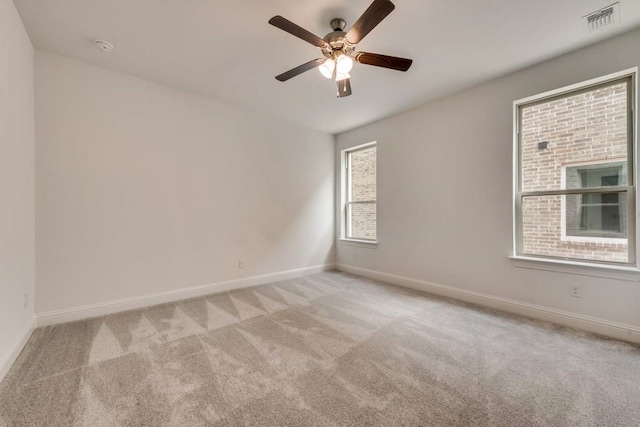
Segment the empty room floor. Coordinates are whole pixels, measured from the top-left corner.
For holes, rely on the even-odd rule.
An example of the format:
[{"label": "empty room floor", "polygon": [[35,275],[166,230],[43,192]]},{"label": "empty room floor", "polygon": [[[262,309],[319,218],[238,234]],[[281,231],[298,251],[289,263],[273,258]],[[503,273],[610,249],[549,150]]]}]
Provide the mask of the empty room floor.
[{"label": "empty room floor", "polygon": [[166,426],[253,425],[267,426],[345,425],[602,426],[636,426],[640,424],[640,348],[634,345],[360,278],[337,272],[331,272],[82,321],[37,329],[0,388],[0,426]]}]

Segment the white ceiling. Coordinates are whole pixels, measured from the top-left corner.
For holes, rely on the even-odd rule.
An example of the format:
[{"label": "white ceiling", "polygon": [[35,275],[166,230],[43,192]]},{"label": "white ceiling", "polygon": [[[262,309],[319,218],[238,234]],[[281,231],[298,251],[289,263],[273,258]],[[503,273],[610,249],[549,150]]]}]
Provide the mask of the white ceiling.
[{"label": "white ceiling", "polygon": [[[582,17],[609,4],[613,0],[393,0],[397,8],[358,45],[358,50],[411,58],[415,61],[407,73],[357,64],[351,73],[353,96],[337,100],[335,83],[322,77],[315,69],[282,83],[273,76],[322,55],[318,49],[268,24],[272,16],[281,15],[321,37],[330,32],[329,21],[336,16],[346,19],[348,29],[369,5],[369,0],[14,0],[34,44],[38,48],[259,111],[330,133],[337,133],[360,126],[448,94],[640,26],[640,0],[620,0],[620,24],[600,33],[589,33]],[[112,53],[100,52],[92,42],[96,39],[108,40],[116,47]]]}]

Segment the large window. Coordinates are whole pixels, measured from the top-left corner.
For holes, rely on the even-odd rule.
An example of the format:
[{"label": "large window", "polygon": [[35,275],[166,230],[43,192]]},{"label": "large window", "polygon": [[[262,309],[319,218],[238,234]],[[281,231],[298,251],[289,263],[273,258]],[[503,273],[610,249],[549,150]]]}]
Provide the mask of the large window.
[{"label": "large window", "polygon": [[343,238],[348,239],[372,242],[377,240],[376,201],[376,185],[377,151],[375,143],[370,143],[343,151],[344,171],[343,183],[344,187],[344,215]]},{"label": "large window", "polygon": [[520,256],[630,265],[636,264],[635,246],[634,125],[633,117],[635,72],[627,72],[516,102],[515,255]]}]

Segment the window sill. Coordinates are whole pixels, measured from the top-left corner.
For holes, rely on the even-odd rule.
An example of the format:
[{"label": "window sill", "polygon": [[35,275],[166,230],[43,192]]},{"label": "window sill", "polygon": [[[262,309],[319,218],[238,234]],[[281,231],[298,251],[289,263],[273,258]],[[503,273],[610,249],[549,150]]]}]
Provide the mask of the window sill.
[{"label": "window sill", "polygon": [[551,259],[521,256],[509,256],[513,266],[520,268],[524,268],[549,271],[586,276],[608,278],[626,281],[636,282],[640,282],[640,271],[637,267],[631,266],[598,264],[576,261]]},{"label": "window sill", "polygon": [[363,240],[354,239],[350,239],[340,238],[338,242],[343,245],[347,245],[363,247],[373,248],[377,247],[378,243],[378,241]]},{"label": "window sill", "polygon": [[629,239],[623,238],[609,238],[597,237],[575,236],[562,236],[561,239],[562,242],[577,243],[610,244],[627,244]]}]

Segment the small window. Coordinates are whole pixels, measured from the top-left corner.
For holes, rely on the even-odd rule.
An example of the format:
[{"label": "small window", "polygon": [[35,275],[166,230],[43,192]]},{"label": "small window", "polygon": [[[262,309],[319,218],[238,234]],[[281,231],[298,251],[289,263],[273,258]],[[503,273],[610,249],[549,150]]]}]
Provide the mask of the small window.
[{"label": "small window", "polygon": [[343,151],[344,166],[344,198],[343,238],[348,239],[375,242],[377,238],[377,206],[376,189],[377,151],[375,143],[370,143]]},{"label": "small window", "polygon": [[[564,219],[566,230],[564,237],[568,241],[575,237],[584,237],[583,241],[618,243],[626,244],[626,241],[610,241],[606,239],[626,239],[627,231],[627,203],[626,194],[613,193],[597,193],[573,195],[565,198],[565,212]],[[611,187],[626,186],[627,178],[626,162],[608,162],[577,166],[569,166],[565,168],[565,175],[566,187],[570,189],[579,188]]]},{"label": "small window", "polygon": [[516,125],[515,212],[515,255],[520,256],[630,265],[635,265],[635,195],[633,161],[634,155],[633,116],[635,71],[615,75],[530,98],[515,103],[517,121]]}]

